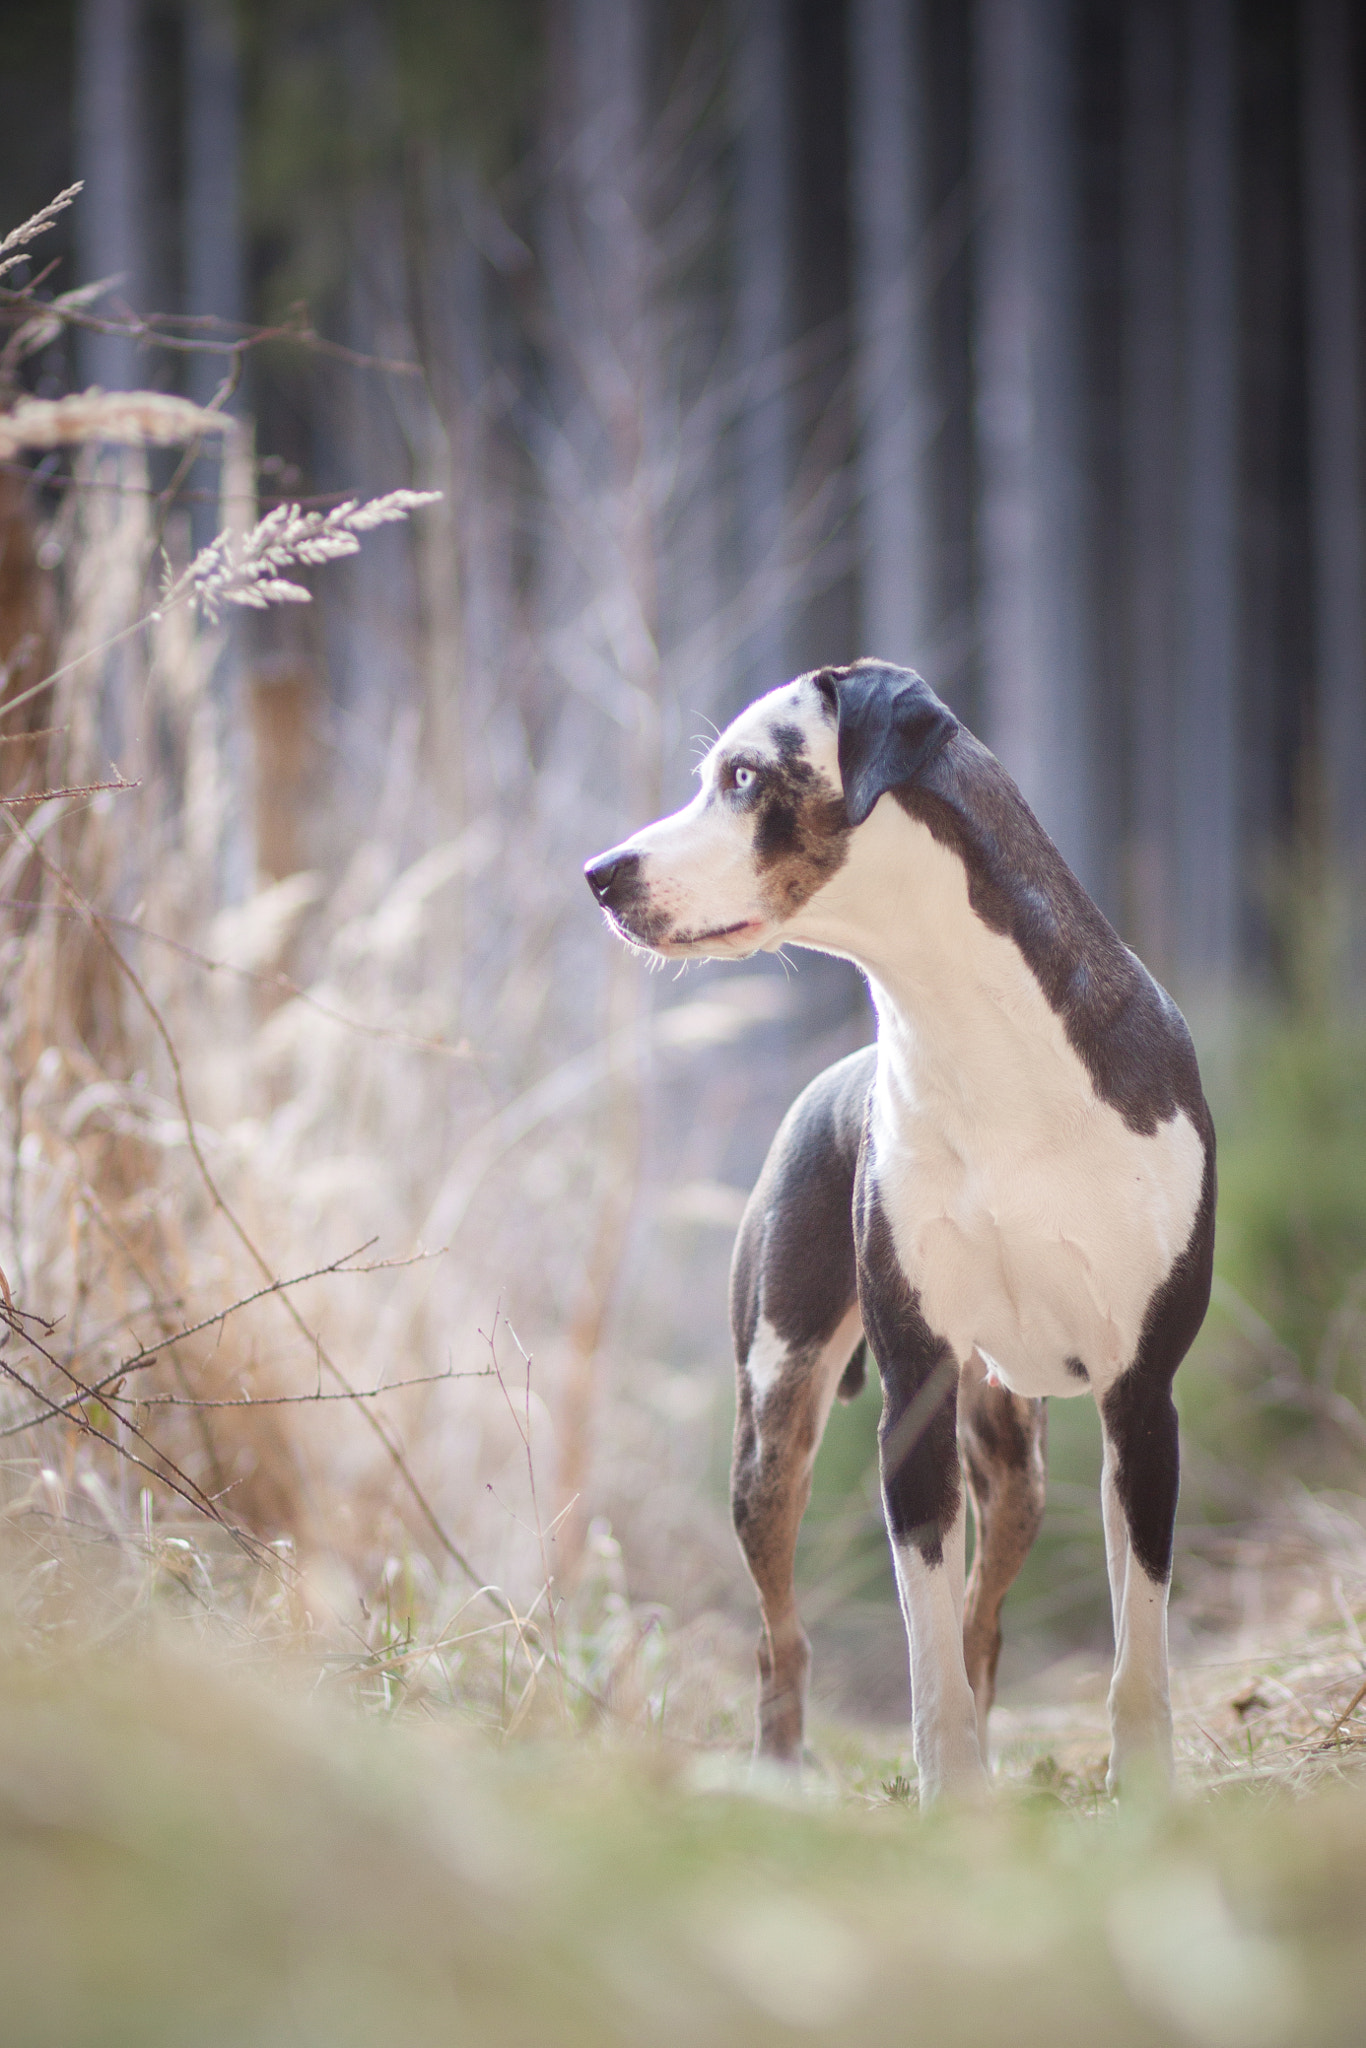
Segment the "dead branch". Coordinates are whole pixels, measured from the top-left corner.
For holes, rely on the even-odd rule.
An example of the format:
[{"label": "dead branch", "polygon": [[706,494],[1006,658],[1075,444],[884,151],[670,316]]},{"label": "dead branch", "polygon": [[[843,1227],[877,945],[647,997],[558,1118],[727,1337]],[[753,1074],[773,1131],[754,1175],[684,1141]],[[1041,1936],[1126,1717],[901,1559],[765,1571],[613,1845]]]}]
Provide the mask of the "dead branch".
[{"label": "dead branch", "polygon": [[124,1418],[119,1418],[161,1464],[152,1464],[116,1438],[105,1433],[81,1410],[82,1403],[94,1397],[93,1389],[83,1387],[77,1376],[42,1345],[29,1338],[30,1344],[53,1369],[81,1389],[75,1406],[60,1406],[50,1400],[40,1387],[11,1363],[0,1356],[0,1372],[50,1411],[47,1420],[63,1415],[83,1433],[166,1486],[196,1512],[223,1528],[232,1541],[257,1564],[274,1560],[274,1553],[248,1532],[237,1527],[179,1466]]},{"label": "dead branch", "polygon": [[[74,294],[44,301],[35,297],[41,278],[22,288],[0,287],[0,318],[27,319],[37,313],[45,319],[97,334],[127,339],[171,353],[237,357],[274,343],[285,343],[355,368],[391,375],[423,378],[422,366],[407,361],[361,353],[317,334],[302,303],[291,318],[268,327],[228,321],[216,316],[195,316],[154,313],[141,317],[122,305],[115,315],[99,315],[74,302]],[[105,290],[119,280],[103,280]]]},{"label": "dead branch", "polygon": [[[187,1339],[222,1326],[229,1316],[264,1299],[319,1278],[347,1274],[363,1275],[380,1271],[398,1269],[436,1257],[441,1253],[419,1253],[400,1260],[375,1261],[362,1266],[353,1263],[375,1240],[371,1241],[325,1265],[287,1279],[272,1281],[196,1322],[169,1334],[123,1359],[82,1392],[65,1402],[50,1406],[42,1413],[0,1429],[0,1439],[18,1435],[55,1415],[69,1412],[87,1398],[107,1399],[109,1391],[130,1374],[147,1368],[164,1352]],[[18,1327],[18,1319],[39,1320],[13,1309],[10,1325],[23,1338],[28,1334]],[[185,1400],[182,1405],[207,1406],[216,1405]],[[371,1398],[344,1393],[336,1398]]]},{"label": "dead branch", "polygon": [[140,781],[120,777],[109,781],[66,787],[45,789],[12,796],[0,797],[0,807],[15,807],[26,804],[35,804],[59,798],[74,798],[87,797],[104,792],[119,792],[135,790],[142,786]]},{"label": "dead branch", "polygon": [[249,1409],[346,1401],[373,1400],[405,1389],[439,1385],[450,1381],[481,1380],[495,1377],[491,1368],[463,1371],[451,1369],[390,1382],[371,1389],[358,1389],[353,1392],[318,1390],[303,1394],[207,1399],[174,1395],[123,1396],[112,1390],[103,1396],[107,1406],[125,1403],[145,1408],[174,1407],[211,1410],[226,1409]]},{"label": "dead branch", "polygon": [[1325,1738],[1318,1746],[1319,1750],[1326,1750],[1331,1747],[1342,1730],[1366,1697],[1366,1681],[1363,1681],[1346,1708],[1337,1718]]}]

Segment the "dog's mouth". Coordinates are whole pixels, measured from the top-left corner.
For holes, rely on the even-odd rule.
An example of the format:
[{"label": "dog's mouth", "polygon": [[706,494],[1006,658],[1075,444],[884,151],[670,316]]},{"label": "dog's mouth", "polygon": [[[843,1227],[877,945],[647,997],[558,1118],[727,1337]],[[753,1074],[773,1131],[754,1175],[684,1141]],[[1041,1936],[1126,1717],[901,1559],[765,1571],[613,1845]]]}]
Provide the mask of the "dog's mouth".
[{"label": "dog's mouth", "polygon": [[[739,940],[751,934],[758,936],[765,928],[761,920],[745,919],[723,926],[697,932],[679,931],[669,934],[667,939],[656,942],[656,950],[669,953],[690,952],[726,941]],[[726,951],[734,950],[728,945]]]},{"label": "dog's mouth", "polygon": [[666,957],[688,954],[713,945],[724,948],[726,954],[736,950],[729,942],[760,934],[765,928],[762,920],[748,919],[700,931],[678,930],[660,930],[653,920],[645,919],[638,924],[618,911],[608,913],[621,935],[631,944]]},{"label": "dog's mouth", "polygon": [[742,920],[735,923],[697,933],[678,933],[673,935],[673,942],[680,944],[701,944],[729,937],[752,930],[761,928],[756,920]]}]

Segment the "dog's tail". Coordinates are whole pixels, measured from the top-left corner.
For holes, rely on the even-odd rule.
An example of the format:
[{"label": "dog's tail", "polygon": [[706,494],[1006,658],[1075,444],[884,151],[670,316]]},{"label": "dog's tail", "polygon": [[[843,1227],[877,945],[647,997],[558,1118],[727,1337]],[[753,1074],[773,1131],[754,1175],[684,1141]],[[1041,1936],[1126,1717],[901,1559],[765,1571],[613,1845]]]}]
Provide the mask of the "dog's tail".
[{"label": "dog's tail", "polygon": [[837,1398],[844,1403],[849,1403],[858,1397],[864,1388],[866,1376],[867,1350],[866,1340],[861,1337],[845,1368],[837,1388]]}]

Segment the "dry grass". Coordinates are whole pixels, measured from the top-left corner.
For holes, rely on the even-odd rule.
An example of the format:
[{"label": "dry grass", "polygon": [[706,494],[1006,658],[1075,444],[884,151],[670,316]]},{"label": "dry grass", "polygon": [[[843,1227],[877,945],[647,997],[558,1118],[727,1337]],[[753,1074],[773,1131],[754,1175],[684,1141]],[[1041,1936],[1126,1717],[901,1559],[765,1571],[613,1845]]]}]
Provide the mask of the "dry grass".
[{"label": "dry grass", "polygon": [[[578,1599],[602,1611],[575,1629],[575,1658],[557,1654],[548,1581],[563,1585],[563,1501],[524,1498],[528,1471],[553,1493],[557,1461],[546,1379],[499,1316],[503,1272],[537,1274],[530,1300],[564,1305],[579,1254],[548,1213],[538,1242],[528,1236],[519,1182],[592,1193],[597,1168],[580,1119],[622,1057],[617,1043],[583,1047],[546,1071],[538,1043],[546,1012],[516,987],[525,963],[502,956],[494,996],[497,1060],[473,1049],[460,1024],[499,917],[451,916],[462,881],[488,857],[490,826],[474,820],[458,839],[414,844],[413,818],[386,819],[326,871],[298,872],[231,900],[250,799],[230,645],[213,623],[219,606],[307,596],[285,573],[356,553],[362,535],[433,501],[413,491],[319,515],[286,508],[176,568],[181,528],[166,529],[171,558],[155,591],[155,508],[141,451],[82,456],[55,526],[27,536],[26,577],[58,617],[46,673],[0,703],[0,717],[32,728],[0,866],[0,948],[4,954],[4,1264],[15,1290],[0,1418],[19,1498],[55,1488],[66,1503],[89,1495],[125,1529],[195,1509],[231,1555],[327,1617],[352,1658],[394,1654],[392,1631],[423,1632],[422,1681],[455,1691],[467,1677],[466,1638],[494,1637],[498,1724],[537,1718],[547,1688],[615,1713],[618,1693],[646,1699],[653,1624],[628,1604],[615,1540],[594,1523]],[[109,751],[138,765],[138,787],[101,788]],[[598,1566],[612,1555],[619,1584],[607,1599]],[[415,1685],[400,1657],[384,1686]]]},{"label": "dry grass", "polygon": [[[361,839],[330,871],[295,873],[223,907],[223,873],[244,830],[249,788],[215,694],[226,652],[221,632],[163,601],[143,624],[152,537],[140,455],[87,460],[80,476],[103,489],[73,494],[45,548],[65,558],[57,685],[32,697],[46,724],[25,788],[76,788],[16,818],[0,884],[8,992],[0,1022],[10,1080],[0,1113],[8,1212],[2,1253],[19,1313],[4,1360],[11,1382],[0,1425],[72,1494],[93,1474],[131,1526],[149,1487],[158,1512],[189,1502],[249,1548],[287,1541],[299,1568],[325,1577],[354,1626],[386,1600],[397,1558],[433,1628],[480,1584],[531,1624],[535,1664],[549,1575],[565,1586],[562,1391],[601,1316],[579,1293],[584,1230],[563,1223],[581,1202],[590,1227],[604,1174],[587,1126],[605,1083],[641,1056],[639,1019],[546,1063],[545,1034],[573,990],[528,989],[529,959],[506,954],[502,906],[460,910],[461,885],[490,855],[487,821],[425,847],[404,827]],[[681,1475],[647,1501],[675,1582],[715,1587],[733,1570],[719,1512],[696,1499],[706,1420],[649,1406],[662,1369],[647,1365],[615,1418],[641,1468]],[[746,985],[669,1016],[681,1057],[748,1027]],[[112,799],[92,792],[112,724],[142,786]],[[277,580],[276,546],[306,554],[319,532],[276,520],[247,566]],[[498,1315],[505,1297],[539,1339],[534,1366]],[[478,1047],[463,1027],[483,989],[491,1003]],[[494,1328],[517,1398],[490,1380]],[[536,1516],[524,1496],[528,1453],[546,1495]],[[547,886],[538,873],[519,911],[534,926]],[[539,861],[534,843],[505,883],[516,894]],[[321,539],[355,544],[343,518]]]}]

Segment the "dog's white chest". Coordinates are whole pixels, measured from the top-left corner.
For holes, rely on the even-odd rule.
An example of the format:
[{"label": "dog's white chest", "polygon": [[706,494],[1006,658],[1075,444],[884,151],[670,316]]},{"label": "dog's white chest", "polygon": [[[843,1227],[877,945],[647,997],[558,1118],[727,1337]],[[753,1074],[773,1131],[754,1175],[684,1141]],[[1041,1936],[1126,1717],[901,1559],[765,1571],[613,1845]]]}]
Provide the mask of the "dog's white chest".
[{"label": "dog's white chest", "polygon": [[930,1329],[947,1340],[960,1362],[980,1350],[1012,1390],[1023,1395],[1101,1393],[1133,1361],[1150,1299],[1188,1242],[1199,1202],[1204,1164],[1201,1136],[1183,1112],[1145,1136],[1097,1097],[1088,1074],[1014,946],[979,926],[968,968],[990,966],[990,974],[960,977],[954,998],[927,1006],[936,1028],[927,1034],[900,1005],[895,1016],[879,1001],[883,1024],[871,1130],[874,1172],[901,1262]]}]

